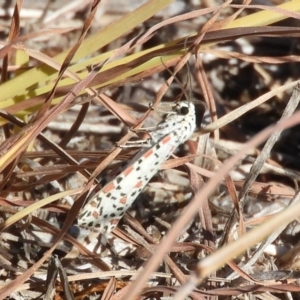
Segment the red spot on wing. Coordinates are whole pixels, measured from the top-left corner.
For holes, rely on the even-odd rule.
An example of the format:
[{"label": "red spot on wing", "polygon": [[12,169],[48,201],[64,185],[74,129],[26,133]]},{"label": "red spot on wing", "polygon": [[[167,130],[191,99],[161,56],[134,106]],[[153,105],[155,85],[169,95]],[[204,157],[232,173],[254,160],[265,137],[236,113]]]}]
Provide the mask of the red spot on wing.
[{"label": "red spot on wing", "polygon": [[120,199],[120,203],[124,205],[125,205],[127,201],[127,197],[124,197]]},{"label": "red spot on wing", "polygon": [[138,181],[136,185],[135,184],[135,188],[140,188],[142,185],[142,181]]},{"label": "red spot on wing", "polygon": [[125,177],[127,176],[134,170],[132,166],[130,166],[124,170],[123,173]]},{"label": "red spot on wing", "polygon": [[150,156],[154,153],[153,149],[150,149],[142,156],[146,158]]},{"label": "red spot on wing", "polygon": [[118,224],[119,220],[120,219],[114,219],[110,220],[111,225],[115,226],[116,225]]},{"label": "red spot on wing", "polygon": [[92,215],[95,219],[98,219],[99,217],[99,215],[95,210]]},{"label": "red spot on wing", "polygon": [[115,186],[113,182],[110,182],[112,183],[108,183],[105,187],[104,185],[103,192],[106,193],[107,193],[111,191],[115,188]]},{"label": "red spot on wing", "polygon": [[171,140],[171,136],[169,135],[166,136],[161,140],[162,144],[166,144]]}]

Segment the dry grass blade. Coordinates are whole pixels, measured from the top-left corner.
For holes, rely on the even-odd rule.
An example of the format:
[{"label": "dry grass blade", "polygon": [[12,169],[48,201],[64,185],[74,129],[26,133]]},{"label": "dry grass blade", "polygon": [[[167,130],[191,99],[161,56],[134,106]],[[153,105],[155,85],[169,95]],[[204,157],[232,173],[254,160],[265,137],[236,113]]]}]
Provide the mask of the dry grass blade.
[{"label": "dry grass blade", "polygon": [[[134,299],[139,296],[160,299],[175,294],[175,300],[190,297],[194,299],[214,298],[277,297],[278,292],[290,297],[292,292],[299,292],[299,287],[293,282],[300,273],[291,269],[299,267],[298,249],[299,226],[287,223],[299,216],[299,141],[298,128],[281,131],[299,123],[299,112],[293,113],[299,99],[286,104],[291,90],[299,83],[299,0],[272,2],[272,6],[254,5],[248,0],[239,5],[218,0],[211,7],[206,0],[196,5],[191,1],[151,0],[141,3],[116,1],[53,1],[48,3],[16,0],[13,4],[7,3],[5,10],[0,7],[2,41],[0,55],[3,59],[0,100],[0,235],[1,239],[0,258],[2,265],[0,281],[0,299],[40,298],[44,289],[47,298],[83,299],[95,297],[105,299]],[[113,189],[122,191],[122,176],[129,175],[122,169],[127,162],[135,166],[133,157],[140,149],[121,150],[130,138],[133,143],[150,138],[145,129],[155,130],[168,112],[153,109],[162,101],[174,103],[185,97],[194,102],[199,127],[190,140],[177,148],[174,156],[162,166],[112,233],[105,232],[100,237],[96,231],[79,228],[77,218],[83,204],[87,199],[117,178],[121,183]],[[194,77],[186,92],[186,68]],[[280,258],[280,245],[293,248]],[[134,181],[147,173],[136,167]],[[116,216],[119,212],[113,205],[108,215]],[[203,118],[198,106],[207,108]],[[299,98],[297,89],[292,97]],[[259,248],[253,248],[264,239]]]},{"label": "dry grass blade", "polygon": [[[4,154],[2,158],[3,159],[2,168],[4,168],[9,164],[11,155],[15,152],[19,152],[27,146],[29,142],[35,138],[42,129],[44,129],[47,124],[55,114],[59,114],[61,110],[65,109],[68,105],[74,98],[75,95],[85,86],[91,81],[90,77],[94,76],[96,72],[91,72],[91,75],[78,84],[73,90],[73,94],[70,93],[68,97],[62,102],[51,110],[48,114],[48,111],[45,116],[40,116],[40,118],[33,127],[33,131],[31,131],[27,137],[23,138],[11,148],[8,154]],[[48,255],[46,255],[38,262],[26,272],[19,277],[13,282],[8,285],[2,289],[4,295],[9,295],[10,291],[14,289],[15,285],[19,285],[19,284],[24,282],[27,278],[31,276],[36,269],[43,263],[56,247],[56,246],[63,236],[67,229],[67,228],[71,226],[67,224],[60,234],[59,234],[53,247],[48,251]],[[6,158],[9,161],[5,161]],[[76,208],[76,204],[74,207]]]},{"label": "dry grass blade", "polygon": [[[258,242],[264,238],[264,237],[280,227],[286,226],[292,220],[297,217],[299,217],[299,213],[298,213],[300,205],[299,199],[300,196],[299,191],[293,200],[295,204],[292,205],[268,220],[264,223],[256,228],[250,231],[236,241],[217,251],[212,255],[201,261],[198,266],[198,277],[197,281],[199,282],[213,270],[219,267],[226,261],[234,257],[242,252],[250,245]],[[220,262],[221,256],[222,258]]]},{"label": "dry grass blade", "polygon": [[[78,60],[103,47],[124,34],[134,27],[138,25],[172,2],[169,0],[161,0],[159,1],[149,1],[138,9],[134,10],[132,13],[125,16],[118,21],[112,24],[107,28],[105,28],[101,31],[85,40],[73,59],[74,61]],[[40,80],[44,79],[54,72],[47,66],[40,66],[42,67],[35,68],[21,75],[18,79],[21,86],[19,88],[26,90],[35,83],[37,78]],[[70,50],[68,49],[62,52],[54,58],[60,64],[65,58],[67,54]],[[5,88],[5,95],[2,94],[5,100],[14,96],[14,94],[9,92],[10,88],[14,88],[7,83],[7,88]],[[112,55],[110,54],[104,56],[102,61],[104,61]]]},{"label": "dry grass blade", "polygon": [[227,124],[235,120],[247,112],[256,107],[269,100],[276,95],[281,92],[287,90],[296,86],[299,82],[299,80],[297,80],[297,81],[289,83],[283,86],[281,86],[265,94],[249,103],[246,104],[227,114],[223,117],[218,119],[219,120],[206,126],[203,130],[206,131],[210,131],[215,130],[215,129],[224,127]]},{"label": "dry grass blade", "polygon": [[[252,166],[249,174],[242,188],[239,193],[239,206],[242,207],[246,204],[246,197],[251,187],[256,179],[264,164],[267,159],[270,155],[270,153],[275,144],[278,140],[282,132],[280,130],[275,132],[269,137],[262,150],[260,154]],[[276,239],[285,227],[284,225],[280,227],[268,237],[266,241],[264,241],[254,253],[245,266],[243,266],[244,270],[247,270],[251,265],[255,263],[266,247]],[[292,95],[282,115],[281,119],[282,121],[292,116],[299,104],[300,100],[300,84],[294,90]],[[298,202],[294,201],[300,201],[296,198],[290,202],[290,206]],[[233,276],[230,276],[230,279],[234,278],[234,273]]]},{"label": "dry grass blade", "polygon": [[4,222],[0,224],[0,231],[3,231],[16,222],[30,214],[38,209],[50,204],[51,203],[66,196],[77,194],[81,192],[81,188],[76,190],[66,191],[49,197],[42,200],[31,205],[16,213],[10,218],[9,218]]},{"label": "dry grass blade", "polygon": [[104,291],[101,299],[103,300],[110,299],[111,299],[112,296],[116,288],[116,282],[115,278],[111,277],[107,286]]},{"label": "dry grass blade", "polygon": [[94,0],[93,2],[91,11],[89,15],[84,24],[81,35],[80,37],[67,55],[63,62],[58,74],[56,81],[53,86],[53,87],[49,94],[45,100],[43,107],[41,109],[32,121],[33,121],[37,120],[47,112],[51,105],[51,101],[52,101],[56,92],[57,86],[70,64],[81,44],[83,40],[84,40],[93,20],[98,6],[100,2],[100,0]]},{"label": "dry grass blade", "polygon": [[57,279],[57,275],[59,274],[60,275],[60,279],[62,283],[64,293],[67,300],[74,300],[74,297],[70,288],[67,276],[65,271],[60,261],[57,256],[58,255],[55,255],[51,257],[49,264],[47,275],[47,286],[46,284],[47,289],[45,293],[45,298],[48,299],[52,298],[55,292],[55,283]]},{"label": "dry grass blade", "polygon": [[[126,296],[135,297],[140,291],[140,287],[144,285],[148,277],[157,267],[170,246],[174,241],[181,230],[186,226],[188,221],[194,217],[197,211],[194,207],[198,207],[202,200],[209,196],[218,184],[221,179],[226,176],[235,163],[247,153],[248,149],[264,141],[268,135],[275,131],[284,129],[299,123],[300,112],[297,112],[289,119],[280,122],[276,125],[266,129],[261,132],[254,138],[245,144],[245,145],[239,153],[228,160],[226,165],[208,182],[206,186],[197,193],[183,214],[177,221],[171,229],[154,256],[146,263],[144,272],[136,279],[135,284],[131,286]],[[280,223],[283,226],[288,224],[291,220],[299,216],[298,212],[300,207],[298,203],[288,208],[262,225],[246,234],[235,242],[230,244],[226,247],[224,247],[200,262],[198,268],[200,280],[207,276],[232,258],[243,252],[250,245],[254,244],[262,239],[269,233],[275,230]],[[188,283],[184,295],[189,294],[199,282],[198,277],[192,277]],[[183,299],[181,293],[179,299]]]},{"label": "dry grass blade", "polygon": [[[20,29],[19,27],[20,25],[20,19],[19,15],[21,8],[22,1],[17,1],[16,6],[15,4],[14,11],[11,26],[9,33],[9,38],[8,36],[9,41],[12,41],[17,35]],[[7,81],[8,78],[7,73],[8,64],[10,60],[12,55],[11,51],[5,55],[5,56],[3,60],[1,76],[1,82],[3,82]]]},{"label": "dry grass blade", "polygon": [[[246,195],[252,185],[256,179],[264,164],[269,156],[272,149],[282,133],[282,131],[275,132],[269,137],[260,154],[252,166],[249,175],[246,179],[246,181],[242,189],[239,194],[240,202],[241,200],[241,205],[244,205]],[[300,84],[294,89],[294,90],[292,95],[284,111],[280,120],[283,120],[292,116],[299,104],[300,100]]]}]

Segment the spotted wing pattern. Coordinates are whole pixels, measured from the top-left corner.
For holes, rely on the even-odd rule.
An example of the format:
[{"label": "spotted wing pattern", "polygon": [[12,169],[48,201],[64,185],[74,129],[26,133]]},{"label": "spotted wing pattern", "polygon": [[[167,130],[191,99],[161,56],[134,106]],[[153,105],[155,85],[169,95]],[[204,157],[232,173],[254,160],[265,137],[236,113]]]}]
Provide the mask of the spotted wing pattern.
[{"label": "spotted wing pattern", "polygon": [[129,208],[151,178],[157,173],[161,166],[170,156],[177,147],[188,139],[194,131],[196,126],[195,115],[195,108],[193,103],[186,101],[180,101],[175,104],[172,111],[166,117],[162,122],[158,124],[157,128],[150,133],[151,139],[149,147],[142,148],[114,179],[109,182],[97,193],[89,199],[78,218],[78,225],[84,228],[90,228],[101,233],[108,233],[114,229],[128,208]]}]

